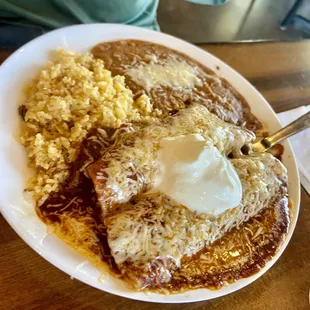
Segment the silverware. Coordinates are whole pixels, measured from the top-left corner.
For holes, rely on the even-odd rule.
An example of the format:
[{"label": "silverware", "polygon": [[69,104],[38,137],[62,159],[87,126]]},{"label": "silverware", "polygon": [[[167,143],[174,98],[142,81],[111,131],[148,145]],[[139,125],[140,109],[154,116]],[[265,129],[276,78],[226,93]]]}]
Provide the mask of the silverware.
[{"label": "silverware", "polygon": [[310,111],[305,114],[288,125],[275,133],[257,142],[252,145],[252,150],[255,152],[264,152],[266,151],[283,140],[305,129],[310,127]]}]

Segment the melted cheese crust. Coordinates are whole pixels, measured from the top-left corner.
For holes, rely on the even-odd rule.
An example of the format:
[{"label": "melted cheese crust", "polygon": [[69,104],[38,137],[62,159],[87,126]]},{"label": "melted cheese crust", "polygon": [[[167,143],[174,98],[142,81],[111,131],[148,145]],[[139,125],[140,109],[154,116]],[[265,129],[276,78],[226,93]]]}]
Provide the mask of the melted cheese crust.
[{"label": "melted cheese crust", "polygon": [[286,168],[269,153],[262,153],[231,160],[241,180],[243,188],[243,197],[239,206],[226,211],[218,216],[198,215],[164,195],[160,193],[147,193],[142,195],[136,204],[127,204],[105,219],[105,223],[108,233],[108,240],[111,251],[116,263],[121,266],[128,263],[145,268],[160,262],[161,268],[157,268],[156,275],[159,282],[168,282],[174,269],[180,267],[181,260],[184,255],[191,256],[220,238],[234,227],[238,227],[272,203],[275,198],[283,191],[283,185],[286,180]]},{"label": "melted cheese crust", "polygon": [[159,144],[161,139],[180,135],[199,134],[217,148],[221,154],[226,156],[231,153],[236,157],[241,155],[241,147],[250,143],[255,139],[254,133],[240,127],[223,122],[217,117],[209,112],[207,108],[200,104],[196,104],[186,109],[179,111],[176,115],[168,117],[162,121],[143,128],[139,128],[134,132],[129,133],[122,135],[119,139],[102,157],[102,158],[88,168],[88,172],[94,183],[99,202],[102,208],[104,217],[116,205],[120,203],[126,203],[135,195],[139,194],[142,190],[151,188],[158,162],[157,160]]},{"label": "melted cheese crust", "polygon": [[[173,271],[181,266],[181,261],[184,256],[190,257],[222,237],[233,228],[238,227],[269,206],[277,199],[286,195],[287,171],[281,162],[268,153],[242,155],[241,148],[245,145],[251,146],[251,142],[255,139],[255,135],[250,131],[224,122],[209,112],[207,108],[202,105],[196,104],[175,114],[161,121],[145,127],[137,127],[134,132],[125,133],[116,139],[115,144],[106,151],[100,159],[88,168],[88,173],[94,183],[108,235],[108,241],[112,256],[119,268],[134,286],[138,289],[143,289],[150,278],[154,279],[157,284],[167,283],[171,280]],[[242,183],[242,200],[240,205],[217,216],[206,214],[197,214],[162,193],[151,191],[158,162],[157,158],[158,154],[159,141],[164,138],[198,133],[206,140],[217,148],[223,156],[234,155],[230,162],[234,167]]]}]

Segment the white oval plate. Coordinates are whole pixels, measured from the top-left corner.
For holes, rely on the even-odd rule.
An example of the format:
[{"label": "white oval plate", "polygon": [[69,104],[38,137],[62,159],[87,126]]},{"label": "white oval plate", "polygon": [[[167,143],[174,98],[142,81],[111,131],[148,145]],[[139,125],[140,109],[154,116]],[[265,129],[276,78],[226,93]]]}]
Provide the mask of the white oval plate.
[{"label": "white oval plate", "polygon": [[[247,100],[254,114],[267,125],[270,131],[274,131],[280,128],[280,124],[274,112],[267,102],[251,84],[227,65],[212,55],[192,45],[174,37],[157,32],[130,26],[107,24],[88,24],[64,28],[50,32],[32,41],[19,49],[0,66],[0,182],[0,205],[2,214],[11,226],[27,244],[48,261],[69,275],[103,291],[134,299],[153,302],[178,303],[206,300],[226,295],[240,289],[254,281],[269,269],[281,255],[290,240],[298,217],[300,194],[299,178],[295,159],[291,148],[288,142],[284,143],[285,149],[283,161],[288,170],[289,180],[289,190],[293,205],[293,217],[289,232],[283,245],[275,257],[259,272],[251,277],[240,280],[217,291],[205,289],[195,290],[180,294],[166,296],[158,294],[146,294],[142,292],[134,292],[128,289],[124,283],[106,274],[103,281],[99,281],[100,272],[86,260],[53,235],[47,234],[46,227],[39,219],[34,212],[34,206],[26,202],[23,195],[26,180],[30,173],[27,167],[27,159],[25,151],[16,139],[18,134],[20,118],[16,110],[21,100],[23,87],[35,76],[41,66],[44,66],[49,57],[49,52],[61,47],[77,52],[85,52],[95,45],[103,41],[122,39],[141,39],[165,45],[188,55],[215,71],[228,80]],[[218,65],[221,71],[215,70]]]}]

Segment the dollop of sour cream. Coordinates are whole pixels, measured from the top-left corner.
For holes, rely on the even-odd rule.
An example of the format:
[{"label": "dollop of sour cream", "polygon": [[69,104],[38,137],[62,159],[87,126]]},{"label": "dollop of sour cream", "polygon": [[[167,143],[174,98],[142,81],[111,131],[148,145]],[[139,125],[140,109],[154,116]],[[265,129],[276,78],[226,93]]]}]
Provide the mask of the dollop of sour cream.
[{"label": "dollop of sour cream", "polygon": [[167,138],[161,140],[160,144],[158,160],[159,168],[155,175],[154,189],[167,195],[198,214],[204,213],[218,215],[229,209],[236,207],[240,204],[242,197],[242,185],[238,175],[230,161],[219,152],[217,148],[207,141],[199,134],[192,134],[190,135]]}]

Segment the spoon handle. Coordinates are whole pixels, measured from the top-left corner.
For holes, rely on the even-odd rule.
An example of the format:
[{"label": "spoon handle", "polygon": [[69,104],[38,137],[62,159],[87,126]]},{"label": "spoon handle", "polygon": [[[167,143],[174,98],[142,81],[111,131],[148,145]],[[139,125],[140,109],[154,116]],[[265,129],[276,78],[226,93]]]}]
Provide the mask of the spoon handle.
[{"label": "spoon handle", "polygon": [[266,149],[270,148],[276,144],[289,137],[309,127],[310,127],[310,111],[305,114],[291,123],[286,126],[268,137],[264,138],[261,142],[266,148]]}]

